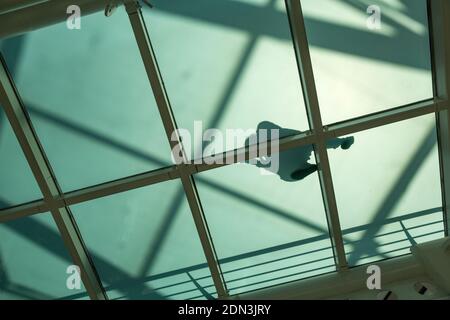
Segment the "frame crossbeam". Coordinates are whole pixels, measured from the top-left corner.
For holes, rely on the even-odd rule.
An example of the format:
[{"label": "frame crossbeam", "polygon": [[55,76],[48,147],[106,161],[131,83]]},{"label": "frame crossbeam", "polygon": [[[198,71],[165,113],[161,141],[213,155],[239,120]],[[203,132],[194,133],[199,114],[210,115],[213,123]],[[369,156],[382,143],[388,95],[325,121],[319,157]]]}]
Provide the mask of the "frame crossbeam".
[{"label": "frame crossbeam", "polygon": [[[65,244],[74,262],[80,269],[80,274],[86,289],[91,299],[107,299],[106,293],[103,287],[89,253],[86,248],[76,223],[69,208],[67,207],[59,207],[56,203],[55,198],[61,195],[61,191],[37,136],[32,126],[31,122],[14,84],[12,77],[8,72],[5,60],[0,56],[1,63],[0,68],[0,101],[25,156],[41,191],[46,205],[53,217]],[[42,202],[38,205],[42,208]]]}]

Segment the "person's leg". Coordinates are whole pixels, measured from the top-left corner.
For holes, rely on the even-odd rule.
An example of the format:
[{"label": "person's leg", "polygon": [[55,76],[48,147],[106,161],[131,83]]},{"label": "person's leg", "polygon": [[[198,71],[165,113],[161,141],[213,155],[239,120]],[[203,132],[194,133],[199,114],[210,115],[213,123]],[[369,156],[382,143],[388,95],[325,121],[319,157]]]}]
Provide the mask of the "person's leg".
[{"label": "person's leg", "polygon": [[343,141],[341,145],[341,148],[345,150],[349,149],[353,144],[354,142],[354,137],[352,136],[344,138],[343,137]]},{"label": "person's leg", "polygon": [[345,150],[349,149],[354,142],[354,137],[352,136],[348,136],[350,137],[340,138],[336,138],[328,140],[326,144],[328,149],[332,148],[334,149],[338,149],[336,148],[340,147]]},{"label": "person's leg", "polygon": [[326,143],[327,149],[336,149],[341,146],[342,142],[343,139],[339,138],[334,138],[332,139],[328,139]]},{"label": "person's leg", "polygon": [[295,180],[301,180],[312,173],[316,171],[318,168],[316,164],[309,164],[309,166],[305,168],[300,169],[295,171],[291,174],[291,178]]}]

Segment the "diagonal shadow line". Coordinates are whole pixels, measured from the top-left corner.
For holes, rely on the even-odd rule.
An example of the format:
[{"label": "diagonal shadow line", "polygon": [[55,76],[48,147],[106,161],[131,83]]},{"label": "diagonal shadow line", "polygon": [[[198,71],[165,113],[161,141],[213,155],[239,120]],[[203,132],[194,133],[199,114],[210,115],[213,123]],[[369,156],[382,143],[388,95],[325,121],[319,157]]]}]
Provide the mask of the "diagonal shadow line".
[{"label": "diagonal shadow line", "polygon": [[[226,109],[229,104],[231,99],[234,92],[238,86],[240,78],[246,66],[249,62],[252,53],[255,48],[258,38],[256,35],[252,34],[246,45],[240,58],[239,62],[235,68],[233,74],[230,78],[227,86],[223,92],[221,97],[215,109],[215,113],[211,119],[207,121],[209,128],[213,128],[217,126],[224,114]],[[277,0],[272,0],[272,2],[275,1]]]},{"label": "diagonal shadow line", "polygon": [[[208,127],[204,129],[214,128],[218,126],[222,117],[223,117],[232,97],[234,92],[238,86],[241,75],[249,61],[252,53],[254,49],[257,42],[257,37],[253,35],[249,41],[248,41],[238,65],[235,70],[219,102],[215,108],[216,111],[209,121],[207,121]],[[212,142],[207,140],[202,137],[198,137],[201,139],[202,149],[203,151]],[[194,158],[196,158],[198,154],[194,154]],[[195,150],[196,153],[200,150]],[[210,137],[207,137],[208,140]]]},{"label": "diagonal shadow line", "polygon": [[38,290],[30,288],[26,286],[18,284],[13,283],[9,283],[4,286],[0,287],[0,290],[2,290],[11,294],[16,295],[25,299],[32,300],[52,300],[56,298],[54,297],[53,297]]},{"label": "diagonal shadow line", "polygon": [[[3,255],[0,249],[0,287],[5,286],[9,283],[10,279],[9,278],[8,271],[6,268],[5,263],[4,265]],[[2,205],[2,201],[0,199],[0,205]]]},{"label": "diagonal shadow line", "polygon": [[23,52],[27,37],[27,34],[23,34],[8,39],[0,40],[0,50],[8,64],[8,68],[11,75],[15,78],[17,74],[17,70],[21,60]]},{"label": "diagonal shadow line", "polygon": [[436,143],[436,133],[434,125],[418,145],[418,148],[413,155],[409,163],[407,164],[397,180],[392,186],[387,195],[386,199],[382,202],[381,206],[377,209],[372,222],[360,238],[366,240],[355,248],[354,252],[348,257],[349,264],[354,265],[358,261],[359,257],[365,253],[371,253],[376,249],[372,241],[373,238],[383,225],[384,220],[391,214],[393,209],[407,189],[415,176],[415,174],[423,164],[426,158],[432,150]]},{"label": "diagonal shadow line", "polygon": [[[403,220],[407,220],[424,216],[443,211],[442,210],[442,207],[434,207],[436,208],[432,208],[415,212],[413,213],[402,215],[397,217],[387,218],[383,220],[383,224],[388,225],[386,224],[391,224],[397,222],[399,222]],[[371,224],[369,223],[370,224],[366,224],[353,227],[349,228],[343,230],[343,234],[349,234],[357,232],[366,230]],[[350,241],[351,244],[354,241]],[[359,241],[363,241],[361,240],[356,240]]]},{"label": "diagonal shadow line", "polygon": [[[321,235],[288,243],[249,252],[221,259],[218,261],[222,264],[234,262],[240,260],[257,256],[285,249],[289,249],[293,247],[318,241],[328,239],[328,235]],[[165,272],[162,273],[141,278],[140,281],[146,282],[158,280],[166,278],[173,276],[177,276],[183,273],[196,271],[202,269],[207,269],[208,267],[207,263],[201,263],[199,264],[193,265],[179,269],[174,270]],[[105,289],[109,290],[118,288],[120,289],[126,285],[126,281],[117,281]]]},{"label": "diagonal shadow line", "polygon": [[231,287],[229,290],[231,291],[253,286],[267,283],[273,281],[285,279],[310,273],[320,270],[329,270],[330,273],[336,271],[331,268],[335,268],[335,264],[331,264],[333,265],[328,265],[316,268],[317,269],[297,272],[287,275],[275,277],[267,280],[259,281],[249,284],[242,285],[234,287]]},{"label": "diagonal shadow line", "polygon": [[[0,40],[0,54],[2,54],[4,58],[8,63],[9,73],[15,78],[17,73],[17,69],[20,62],[22,56],[22,52],[26,41],[27,35],[23,34],[15,37],[2,40]],[[1,128],[3,117],[4,119],[4,114],[3,108],[0,107],[0,128]]]},{"label": "diagonal shadow line", "polygon": [[[318,47],[346,54],[365,58],[384,63],[388,63],[430,71],[431,67],[429,53],[423,53],[420,49],[425,48],[429,46],[427,37],[418,35],[409,31],[401,29],[395,37],[389,37],[374,33],[364,31],[360,31],[346,27],[338,26],[334,24],[313,19],[307,17],[305,24],[308,31],[308,36],[309,42],[312,47]],[[415,49],[419,49],[415,54],[404,55],[404,50],[406,45],[411,46],[411,50]],[[352,45],[349,45],[341,39],[351,39]],[[421,57],[418,53],[427,55],[427,57]],[[414,48],[413,46],[408,44],[414,44]]]},{"label": "diagonal shadow line", "polygon": [[[311,46],[319,47],[348,54],[369,58],[374,60],[427,70],[431,69],[429,59],[417,59],[417,54],[404,55],[404,43],[417,45],[421,43],[428,49],[428,42],[427,37],[418,35],[395,23],[397,33],[395,37],[389,37],[381,34],[360,30],[305,16],[309,42]],[[275,28],[273,26],[287,24],[287,17],[285,12],[268,7],[257,6],[238,1],[215,1],[213,6],[210,0],[195,0],[195,5],[190,1],[179,0],[165,1],[154,0],[156,9],[180,16],[194,19],[261,36],[268,36],[287,41],[292,41],[288,28]],[[351,45],[341,39],[351,39]],[[199,11],[199,7],[208,9]]]},{"label": "diagonal shadow line", "polygon": [[156,233],[152,238],[152,240],[149,246],[149,249],[138,272],[139,276],[142,277],[146,275],[149,270],[153,265],[162,246],[166,238],[167,238],[170,227],[176,216],[178,211],[183,203],[184,195],[184,190],[182,187],[178,187],[176,193],[170,206],[164,215],[164,221],[160,224]]},{"label": "diagonal shadow line", "polygon": [[200,285],[192,276],[188,271],[187,274],[190,279],[194,284],[195,286],[202,294],[207,300],[215,300],[215,298]]},{"label": "diagonal shadow line", "polygon": [[[223,91],[221,96],[215,108],[215,112],[211,118],[211,119],[207,121],[208,125],[208,128],[213,128],[217,127],[223,117],[233,95],[239,83],[239,79],[240,79],[245,68],[248,64],[250,60],[251,55],[254,50],[259,37],[259,34],[252,32],[250,34],[250,38],[247,42],[243,51],[240,57],[239,63],[236,66],[231,77],[229,78],[227,86]],[[212,141],[205,141],[203,138],[201,142],[202,146],[203,151]],[[274,4],[277,0],[271,0],[264,8],[270,9]],[[195,158],[198,155],[194,155]]]},{"label": "diagonal shadow line", "polygon": [[262,202],[251,197],[228,188],[221,185],[212,181],[207,180],[202,178],[197,178],[198,181],[207,186],[227,194],[240,200],[246,202],[262,209],[267,212],[275,214],[289,221],[297,223],[303,226],[322,234],[328,234],[328,230],[320,226],[303,219],[292,214],[270,205]]},{"label": "diagonal shadow line", "polygon": [[198,20],[238,31],[243,31],[257,35],[274,37],[279,39],[290,40],[288,31],[277,28],[270,27],[285,22],[287,16],[281,11],[275,10],[272,5],[255,6],[241,1],[227,1],[195,0],[188,2],[181,0],[173,0],[169,1],[159,0],[154,0],[155,7],[154,11],[160,11],[187,18]]},{"label": "diagonal shadow line", "polygon": [[[419,225],[412,227],[408,228],[404,228],[409,232],[411,230],[419,229],[421,228],[430,226],[439,227],[438,225],[442,226],[442,219],[437,221],[436,221]],[[395,235],[400,233],[404,233],[404,229],[400,230],[396,230],[382,233],[378,233],[375,237],[376,238],[381,238],[383,237]],[[354,244],[363,241],[365,241],[364,240],[359,240],[354,240],[344,243],[347,244]],[[385,245],[390,242],[383,242],[383,246]],[[400,220],[399,223],[402,223],[402,220]],[[409,239],[404,239],[407,240]]]},{"label": "diagonal shadow line", "polygon": [[[3,262],[2,256],[0,251],[0,289],[11,294],[19,296],[25,299],[34,300],[49,300],[55,298],[35,289],[29,288],[25,286],[18,284],[13,283],[9,278],[6,268]],[[1,199],[0,200],[0,207],[7,206],[10,205]],[[4,226],[9,226],[5,222]],[[12,222],[8,222],[11,224]]]},{"label": "diagonal shadow line", "polygon": [[408,240],[412,246],[417,245],[417,243],[414,238],[410,233],[401,220],[400,222],[399,222]]},{"label": "diagonal shadow line", "polygon": [[[383,2],[382,5],[388,7],[392,10],[396,10],[401,13],[408,15],[410,18],[416,22],[421,23],[428,24],[428,18],[426,18],[426,21],[421,21],[423,13],[423,9],[427,10],[426,7],[426,0],[413,1],[409,0],[398,0],[402,4],[398,7],[387,2],[384,0],[377,0],[378,3]],[[362,4],[362,9],[365,11],[369,5],[374,4],[378,4],[368,0],[363,1],[361,0],[344,0],[347,1],[354,1],[352,2],[360,1]],[[399,24],[396,20],[390,16],[384,15],[383,19],[385,20],[392,21],[392,23]]]},{"label": "diagonal shadow line", "polygon": [[138,149],[129,146],[119,141],[97,132],[89,128],[66,119],[39,108],[33,104],[27,101],[25,104],[30,114],[38,117],[55,124],[71,130],[85,137],[95,140],[113,148],[118,149],[124,152],[132,155],[136,157],[150,162],[163,167],[170,166],[171,164]]},{"label": "diagonal shadow line", "polygon": [[[420,1],[413,2],[409,1],[409,3],[404,5],[405,8],[408,12],[408,16],[413,20],[418,23],[423,24],[426,28],[425,24],[428,24],[428,21],[419,21],[421,17],[420,16],[422,8],[418,7],[423,5]],[[365,2],[360,0],[342,0],[345,4],[363,12],[366,12],[368,6],[370,1]],[[387,15],[383,15],[382,18],[383,21],[387,21],[398,29],[400,33],[407,32],[411,32],[405,28],[405,27],[392,17]],[[397,10],[388,3],[383,3],[382,6],[389,6],[391,10]],[[411,10],[411,5],[415,4],[419,5]],[[371,4],[380,5],[380,1],[378,0],[377,3],[370,3]],[[380,8],[383,10],[383,7]]]},{"label": "diagonal shadow line", "polygon": [[[31,241],[36,245],[41,247],[51,252],[58,257],[70,264],[73,263],[68,255],[60,237],[58,233],[42,223],[30,217],[29,219],[19,219],[3,224],[8,228],[25,238]],[[113,283],[117,282],[117,278],[125,279],[122,286],[119,286],[118,289],[126,294],[128,294],[131,299],[138,299],[142,296],[143,292],[148,292],[152,290],[149,287],[142,283],[141,279],[132,277],[106,260],[96,254],[92,254],[93,259],[97,265],[98,269],[104,271],[100,274],[106,283]],[[30,230],[34,230],[31,234]]]}]

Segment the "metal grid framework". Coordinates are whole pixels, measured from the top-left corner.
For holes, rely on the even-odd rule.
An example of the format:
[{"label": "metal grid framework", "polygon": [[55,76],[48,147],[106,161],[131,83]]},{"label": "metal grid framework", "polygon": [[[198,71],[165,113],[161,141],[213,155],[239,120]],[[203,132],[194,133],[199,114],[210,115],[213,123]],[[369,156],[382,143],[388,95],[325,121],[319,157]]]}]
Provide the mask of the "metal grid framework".
[{"label": "metal grid framework", "polygon": [[[429,28],[434,94],[432,99],[411,104],[326,126],[322,123],[301,4],[299,0],[285,0],[287,13],[310,126],[310,130],[296,135],[280,139],[278,152],[306,145],[313,145],[317,164],[323,200],[329,228],[337,271],[348,269],[326,144],[328,139],[358,132],[428,114],[436,114],[445,234],[448,236],[450,187],[450,119],[448,96],[450,89],[450,2],[445,0],[428,0]],[[33,127],[29,117],[4,60],[2,58],[0,70],[0,101],[29,164],[43,196],[42,200],[0,210],[0,223],[32,215],[50,211],[57,225],[62,238],[75,264],[79,266],[83,282],[91,299],[108,299],[104,288],[70,210],[71,205],[174,179],[180,179],[187,199],[212,277],[219,298],[228,298],[228,293],[211,237],[193,176],[194,174],[230,164],[230,158],[238,154],[245,154],[246,158],[254,154],[249,147],[236,149],[234,154],[226,152],[212,157],[224,158],[222,164],[206,164],[212,162],[204,161],[201,165],[190,162],[160,169],[66,193],[62,192]],[[172,133],[178,128],[168,98],[138,1],[132,0],[123,0],[133,30],[164,127],[169,142],[172,147],[181,142],[179,135],[175,141],[171,140]],[[183,151],[183,157],[187,160],[187,155]]]}]

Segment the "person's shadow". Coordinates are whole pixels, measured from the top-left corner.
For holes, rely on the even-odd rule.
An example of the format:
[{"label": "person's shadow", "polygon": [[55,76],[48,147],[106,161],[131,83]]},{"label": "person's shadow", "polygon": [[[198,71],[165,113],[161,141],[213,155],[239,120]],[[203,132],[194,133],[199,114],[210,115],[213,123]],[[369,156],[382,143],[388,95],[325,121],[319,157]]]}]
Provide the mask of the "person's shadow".
[{"label": "person's shadow", "polygon": [[[318,170],[317,164],[311,164],[309,161],[313,152],[313,145],[306,145],[279,153],[278,155],[279,166],[273,166],[269,163],[274,160],[267,156],[260,156],[252,162],[247,160],[246,163],[254,164],[259,168],[264,168],[278,175],[283,181],[292,182],[301,180]],[[301,133],[300,131],[281,127],[269,121],[261,121],[258,125],[256,133],[248,137],[245,142],[246,147],[256,142],[260,143],[266,140],[269,141],[271,140],[272,129],[278,129],[278,137],[281,138]],[[340,147],[341,149],[346,150],[350,148],[354,142],[354,137],[352,136],[342,138],[335,138],[327,141],[327,148],[331,148],[335,149]],[[265,130],[267,137],[260,138],[261,130]]]}]

